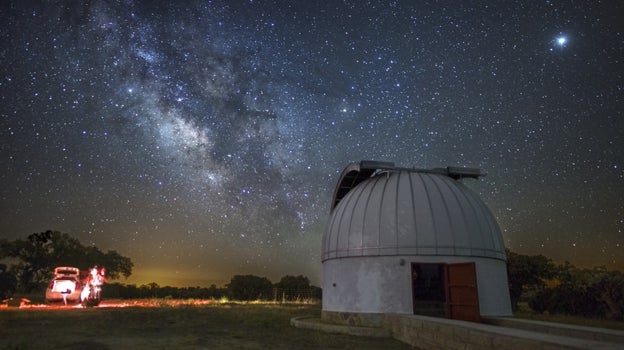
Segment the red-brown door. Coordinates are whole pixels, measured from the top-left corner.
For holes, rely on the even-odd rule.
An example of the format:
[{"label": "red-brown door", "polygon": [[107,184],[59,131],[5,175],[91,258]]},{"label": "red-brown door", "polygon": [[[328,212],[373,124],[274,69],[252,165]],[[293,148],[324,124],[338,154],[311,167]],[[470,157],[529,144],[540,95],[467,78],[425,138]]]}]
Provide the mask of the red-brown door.
[{"label": "red-brown door", "polygon": [[446,276],[447,276],[447,298],[448,317],[453,319],[476,322],[480,322],[480,317],[476,277],[475,262],[466,263],[448,264]]}]

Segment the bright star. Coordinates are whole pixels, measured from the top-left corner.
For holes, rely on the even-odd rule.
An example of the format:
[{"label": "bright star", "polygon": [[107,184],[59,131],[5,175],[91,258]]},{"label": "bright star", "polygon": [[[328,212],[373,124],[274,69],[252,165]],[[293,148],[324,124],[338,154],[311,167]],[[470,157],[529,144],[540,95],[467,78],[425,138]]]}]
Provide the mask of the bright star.
[{"label": "bright star", "polygon": [[563,36],[561,36],[556,39],[557,44],[562,47],[563,46],[567,43],[567,38]]}]

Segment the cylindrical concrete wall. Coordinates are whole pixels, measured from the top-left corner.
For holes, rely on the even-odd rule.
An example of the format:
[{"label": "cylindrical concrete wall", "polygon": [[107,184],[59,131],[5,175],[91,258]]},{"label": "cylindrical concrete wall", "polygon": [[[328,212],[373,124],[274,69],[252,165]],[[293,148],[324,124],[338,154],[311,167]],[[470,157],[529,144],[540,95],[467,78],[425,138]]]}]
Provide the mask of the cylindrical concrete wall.
[{"label": "cylindrical concrete wall", "polygon": [[411,263],[455,263],[474,262],[476,270],[480,312],[481,316],[508,316],[512,315],[507,278],[506,263],[499,259],[476,257],[446,256],[379,256],[374,258],[368,257],[354,257],[326,260],[323,264],[323,311],[362,313],[392,313],[413,314],[411,271]]}]

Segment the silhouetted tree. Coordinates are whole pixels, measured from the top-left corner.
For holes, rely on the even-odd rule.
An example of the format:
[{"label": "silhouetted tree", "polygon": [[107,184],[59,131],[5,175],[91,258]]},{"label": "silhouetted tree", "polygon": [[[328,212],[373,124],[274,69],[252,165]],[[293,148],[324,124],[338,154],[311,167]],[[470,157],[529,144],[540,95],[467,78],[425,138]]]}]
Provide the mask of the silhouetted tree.
[{"label": "silhouetted tree", "polygon": [[44,276],[49,278],[53,268],[50,266],[52,258],[50,243],[55,232],[49,231],[39,233],[34,233],[28,236],[26,241],[19,239],[13,242],[3,241],[0,247],[1,251],[0,257],[9,257],[16,258],[20,261],[10,269],[17,279],[19,288],[25,291],[30,291],[36,287],[36,283],[44,280]]},{"label": "silhouetted tree", "polygon": [[523,292],[528,290],[537,291],[542,290],[545,286],[545,280],[552,279],[557,273],[555,264],[548,258],[542,255],[531,256],[519,254],[506,250],[507,258],[507,264],[509,288],[512,307],[514,311],[518,309],[518,303]]},{"label": "silhouetted tree", "polygon": [[231,278],[230,284],[225,285],[231,298],[235,300],[270,300],[273,296],[273,285],[270,280],[264,277],[260,277],[252,275],[237,275]]},{"label": "silhouetted tree", "polygon": [[288,276],[283,276],[279,282],[275,284],[276,291],[277,293],[276,297],[282,300],[292,300],[307,299],[314,298],[314,291],[310,284],[309,279],[302,275],[297,276],[293,276],[287,275]]},{"label": "silhouetted tree", "polygon": [[16,289],[17,284],[17,280],[13,274],[7,271],[7,266],[4,264],[0,264],[0,301],[4,300],[12,296]]},{"label": "silhouetted tree", "polygon": [[218,288],[215,284],[208,288],[196,287],[176,287],[168,286],[160,287],[157,283],[153,282],[138,287],[133,284],[127,285],[115,282],[106,284],[103,287],[104,292],[103,294],[110,298],[124,298],[128,299],[145,298],[152,298],[156,297],[161,298],[184,299],[217,299],[227,294],[226,288]]},{"label": "silhouetted tree", "polygon": [[596,267],[592,269],[579,269],[567,262],[557,267],[558,272],[551,288],[545,288],[534,295],[529,301],[529,305],[534,311],[573,315],[587,317],[604,317],[620,321],[624,312],[624,273],[617,271],[609,271],[604,267]]},{"label": "silhouetted tree", "polygon": [[94,265],[105,266],[107,270],[107,278],[116,279],[122,275],[126,277],[131,276],[133,264],[129,258],[122,256],[115,251],[102,252],[94,246],[83,246],[80,241],[61,232],[48,230],[44,232],[30,234],[26,240],[20,239],[10,242],[6,240],[0,241],[0,258],[5,257],[15,258],[18,262],[11,266],[11,272],[18,278],[18,288],[23,291],[28,292],[40,285],[49,282],[54,268],[58,266],[73,266],[85,271]]},{"label": "silhouetted tree", "polygon": [[617,271],[609,271],[599,281],[590,287],[590,292],[598,301],[604,305],[605,309],[605,316],[610,319],[621,321],[624,320],[624,273]]},{"label": "silhouetted tree", "polygon": [[275,287],[282,289],[310,289],[310,284],[309,279],[303,275],[295,276],[285,275],[287,276],[283,276],[279,282],[275,284]]},{"label": "silhouetted tree", "polygon": [[151,282],[146,285],[142,285],[138,288],[143,291],[144,291],[143,297],[158,297],[163,295],[159,295],[160,286],[156,283],[155,282]]}]

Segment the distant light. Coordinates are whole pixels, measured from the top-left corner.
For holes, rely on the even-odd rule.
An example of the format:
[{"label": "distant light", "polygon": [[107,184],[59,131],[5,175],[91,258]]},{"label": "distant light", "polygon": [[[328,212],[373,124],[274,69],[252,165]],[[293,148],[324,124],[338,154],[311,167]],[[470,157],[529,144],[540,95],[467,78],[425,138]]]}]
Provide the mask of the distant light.
[{"label": "distant light", "polygon": [[563,36],[556,38],[556,40],[558,45],[560,46],[564,46],[567,42],[567,38]]}]

